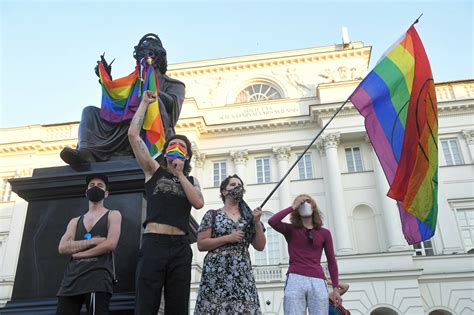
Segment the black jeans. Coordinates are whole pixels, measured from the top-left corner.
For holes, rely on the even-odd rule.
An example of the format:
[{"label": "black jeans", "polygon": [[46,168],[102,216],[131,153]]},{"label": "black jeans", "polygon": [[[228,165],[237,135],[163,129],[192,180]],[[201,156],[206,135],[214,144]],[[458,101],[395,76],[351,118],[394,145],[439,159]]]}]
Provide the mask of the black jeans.
[{"label": "black jeans", "polygon": [[93,293],[90,293],[72,296],[59,296],[57,308],[56,315],[79,315],[83,304],[85,303],[88,314],[103,315],[109,314],[109,305],[111,297],[111,294],[106,292],[97,292]]},{"label": "black jeans", "polygon": [[142,244],[139,255],[136,273],[136,290],[135,315],[156,315],[159,309],[161,300],[162,288],[164,287],[165,314],[170,315],[185,315],[189,313],[189,304],[191,273],[192,252],[187,235],[182,236],[147,233],[142,236]]}]

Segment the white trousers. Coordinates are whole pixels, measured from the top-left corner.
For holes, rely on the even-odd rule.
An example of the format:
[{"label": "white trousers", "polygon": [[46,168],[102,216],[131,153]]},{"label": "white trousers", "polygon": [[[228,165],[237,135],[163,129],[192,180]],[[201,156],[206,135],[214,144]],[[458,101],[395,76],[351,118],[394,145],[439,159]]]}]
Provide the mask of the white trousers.
[{"label": "white trousers", "polygon": [[288,274],[284,292],[284,315],[304,315],[307,307],[308,309],[308,315],[328,315],[329,309],[329,305],[328,300],[329,296],[327,286],[324,280],[319,278],[309,277],[291,273]]}]

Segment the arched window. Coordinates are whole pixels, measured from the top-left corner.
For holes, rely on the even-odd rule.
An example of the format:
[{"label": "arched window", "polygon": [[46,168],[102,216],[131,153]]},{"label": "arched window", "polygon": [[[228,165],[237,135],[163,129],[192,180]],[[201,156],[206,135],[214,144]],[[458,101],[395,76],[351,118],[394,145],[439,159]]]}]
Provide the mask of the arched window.
[{"label": "arched window", "polygon": [[397,315],[399,314],[395,311],[387,307],[379,307],[371,312],[370,315]]},{"label": "arched window", "polygon": [[268,84],[264,83],[256,83],[247,87],[238,94],[236,98],[235,103],[242,103],[251,102],[264,101],[276,99],[280,99],[282,97],[280,92],[274,87]]},{"label": "arched window", "polygon": [[268,219],[272,216],[272,212],[263,212],[261,220],[265,225],[266,231],[265,233],[266,237],[266,243],[265,250],[261,252],[257,251],[255,253],[255,265],[272,265],[280,263],[280,246],[281,234],[275,231],[272,227],[268,225]]},{"label": "arched window", "polygon": [[452,315],[452,313],[448,311],[444,310],[434,310],[430,312],[429,315]]}]

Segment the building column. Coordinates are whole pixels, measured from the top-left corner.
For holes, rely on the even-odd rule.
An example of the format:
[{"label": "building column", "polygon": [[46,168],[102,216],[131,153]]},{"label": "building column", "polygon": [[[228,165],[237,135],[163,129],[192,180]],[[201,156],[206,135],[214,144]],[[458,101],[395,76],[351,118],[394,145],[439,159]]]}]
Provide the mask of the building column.
[{"label": "building column", "polygon": [[409,249],[408,245],[403,235],[398,206],[396,201],[390,198],[386,195],[389,189],[389,185],[380,163],[371,145],[372,156],[377,193],[378,192],[382,215],[385,227],[385,234],[387,238],[387,245],[388,251],[400,251]]},{"label": "building column", "polygon": [[474,129],[472,130],[462,130],[462,133],[467,144],[469,149],[471,161],[471,163],[474,163]]},{"label": "building column", "polygon": [[248,152],[247,150],[243,150],[241,151],[231,152],[230,154],[234,163],[235,174],[236,174],[241,178],[244,183],[246,183],[246,165],[248,158]]},{"label": "building column", "polygon": [[195,176],[201,184],[201,187],[204,183],[203,172],[204,162],[206,157],[205,154],[200,151],[195,143],[192,144],[192,149],[193,153],[192,162],[194,167],[193,169]]},{"label": "building column", "polygon": [[[192,173],[195,178],[197,178],[202,188],[204,184],[203,171],[206,155],[200,151],[196,143],[192,141],[192,149],[193,155],[191,161],[193,165]],[[192,260],[192,282],[199,281],[198,276],[198,272],[196,268],[197,265],[201,265],[202,258],[197,248],[197,243],[192,243],[191,247],[194,254]]]},{"label": "building column", "polygon": [[[273,152],[277,160],[278,170],[278,181],[285,175],[288,170],[289,166],[289,159],[291,148],[287,146],[273,148]],[[275,213],[285,208],[289,207],[292,203],[290,187],[289,178],[286,178],[278,188],[279,202],[279,209],[274,209]],[[280,237],[280,264],[287,264],[289,259],[288,252],[288,246],[286,242],[283,237]],[[289,214],[283,221],[289,222]],[[268,222],[264,222],[265,224]]]},{"label": "building column", "polygon": [[348,225],[348,215],[345,206],[344,190],[343,190],[337,149],[340,139],[340,133],[332,133],[324,136],[322,140],[327,168],[327,177],[324,181],[328,183],[328,190],[331,209],[327,210],[332,213],[334,225],[334,231],[332,231],[334,235],[335,243],[337,254],[350,254],[355,253],[351,242],[350,233]]},{"label": "building column", "polygon": [[[282,147],[277,147],[273,148],[273,152],[278,162],[278,177],[280,181],[289,169],[289,160],[291,148],[288,146],[284,146]],[[280,210],[288,207],[292,205],[291,192],[289,178],[286,178],[281,184],[278,189],[280,205]]]}]

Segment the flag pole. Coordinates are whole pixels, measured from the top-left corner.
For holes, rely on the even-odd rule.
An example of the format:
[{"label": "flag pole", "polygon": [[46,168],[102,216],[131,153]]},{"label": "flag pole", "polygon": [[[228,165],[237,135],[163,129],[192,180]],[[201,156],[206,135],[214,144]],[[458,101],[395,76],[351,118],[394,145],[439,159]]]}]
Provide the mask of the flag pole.
[{"label": "flag pole", "polygon": [[352,93],[345,101],[336,111],[329,120],[323,127],[300,155],[290,168],[277,184],[265,199],[260,206],[260,208],[262,208],[286,178],[301,159],[304,155],[310,148],[323,132],[335,117],[342,109],[346,104],[349,100],[352,95]]},{"label": "flag pole", "polygon": [[[264,208],[263,207],[282,183],[305,154],[313,144],[319,137],[329,124],[342,109],[346,104],[352,96],[352,94],[356,91],[354,91],[346,100],[336,111],[326,124],[323,127],[316,136],[305,149],[303,152],[294,163],[273,189],[265,199],[260,206],[260,208]],[[423,13],[421,13],[419,17],[413,22],[412,26],[417,23],[418,23],[420,18],[422,17]]]},{"label": "flag pole", "polygon": [[421,15],[411,24],[413,25],[418,23],[420,18],[422,17],[423,13],[419,14]]}]

